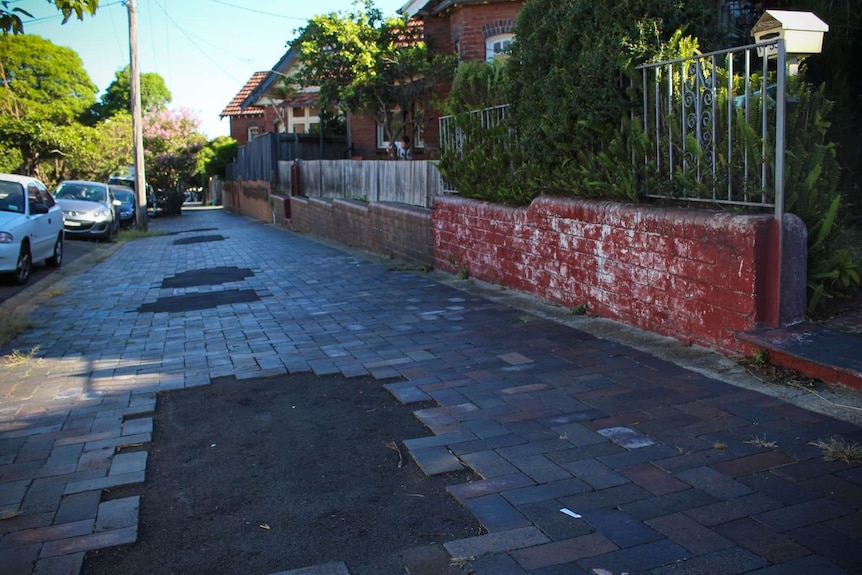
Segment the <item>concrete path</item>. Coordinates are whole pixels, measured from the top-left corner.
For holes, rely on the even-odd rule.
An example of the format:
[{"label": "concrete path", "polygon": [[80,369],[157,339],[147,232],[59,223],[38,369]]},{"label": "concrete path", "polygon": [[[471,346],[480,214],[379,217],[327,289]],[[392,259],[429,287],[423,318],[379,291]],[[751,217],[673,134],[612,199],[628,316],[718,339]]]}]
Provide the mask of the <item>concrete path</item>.
[{"label": "concrete path", "polygon": [[[415,414],[435,435],[403,441],[427,475],[470,466],[484,479],[449,489],[486,527],[488,534],[445,544],[454,561],[476,574],[649,573],[856,573],[862,571],[862,468],[858,462],[824,461],[824,455],[842,455],[841,445],[861,441],[858,396],[836,390],[809,390],[763,383],[720,356],[607,322],[575,317],[510,293],[434,274],[406,271],[278,229],[215,210],[199,210],[152,222],[152,228],[171,234],[111,247],[109,256],[84,275],[70,276],[54,287],[38,286],[12,305],[30,309],[36,325],[5,350],[0,383],[0,574],[78,574],[86,551],[137,540],[138,498],[102,501],[102,489],[146,481],[146,452],[124,452],[125,446],[149,443],[158,392],[206,384],[225,374],[243,378],[298,372],[375,376],[403,403],[421,403]],[[349,575],[349,564],[326,564],[283,573]]]}]

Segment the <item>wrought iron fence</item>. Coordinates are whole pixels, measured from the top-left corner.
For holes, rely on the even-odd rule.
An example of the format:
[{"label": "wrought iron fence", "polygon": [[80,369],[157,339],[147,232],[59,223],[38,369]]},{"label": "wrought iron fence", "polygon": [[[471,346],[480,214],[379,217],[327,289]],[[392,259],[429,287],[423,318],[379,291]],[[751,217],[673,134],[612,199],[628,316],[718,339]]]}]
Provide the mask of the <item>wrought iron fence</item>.
[{"label": "wrought iron fence", "polygon": [[[647,197],[775,209],[777,219],[783,214],[786,93],[786,54],[783,38],[755,44],[641,66],[641,86],[632,85],[633,92],[641,96],[639,119],[644,138],[631,152]],[[458,124],[458,117],[449,115],[439,119],[441,149],[460,154],[466,142],[465,132]],[[501,105],[468,113],[469,119],[479,118],[481,126],[490,132],[506,120],[509,106]],[[441,179],[443,193],[457,193],[453,186]],[[510,129],[506,134],[511,144],[518,145]]]},{"label": "wrought iron fence", "polygon": [[648,143],[640,150],[647,175],[647,197],[681,199],[689,201],[773,208],[779,218],[783,209],[786,84],[786,54],[783,39],[769,41],[675,60],[640,66],[642,106],[640,113],[643,131]]},{"label": "wrought iron fence", "polygon": [[[467,137],[464,129],[458,125],[458,117],[451,115],[439,117],[439,136],[441,149],[457,153],[460,157]],[[501,125],[506,120],[508,113],[508,105],[500,105],[468,112],[467,116],[471,119],[478,119],[480,127],[489,132],[494,128]],[[442,193],[458,193],[452,185],[441,178]],[[514,142],[514,135],[510,130],[507,137]]]}]

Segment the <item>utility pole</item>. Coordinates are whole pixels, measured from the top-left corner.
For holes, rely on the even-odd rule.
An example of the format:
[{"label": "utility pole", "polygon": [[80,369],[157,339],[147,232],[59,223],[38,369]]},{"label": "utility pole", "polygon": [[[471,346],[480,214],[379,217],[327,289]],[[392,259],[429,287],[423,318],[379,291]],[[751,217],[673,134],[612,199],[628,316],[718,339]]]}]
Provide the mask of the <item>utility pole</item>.
[{"label": "utility pole", "polygon": [[147,212],[147,196],[144,157],[142,111],[141,112],[140,73],[138,64],[137,41],[137,0],[126,0],[129,18],[130,54],[130,99],[132,115],[134,162],[135,174],[135,188],[137,199],[137,210],[136,217],[138,228],[144,231],[148,231]]}]

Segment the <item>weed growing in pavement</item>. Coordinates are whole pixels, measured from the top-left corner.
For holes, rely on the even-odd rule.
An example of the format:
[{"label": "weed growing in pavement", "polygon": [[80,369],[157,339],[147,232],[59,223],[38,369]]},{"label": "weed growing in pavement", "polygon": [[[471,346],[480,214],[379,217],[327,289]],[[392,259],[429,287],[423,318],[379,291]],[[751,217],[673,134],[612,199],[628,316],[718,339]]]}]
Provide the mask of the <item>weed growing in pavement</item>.
[{"label": "weed growing in pavement", "polygon": [[823,450],[823,461],[843,461],[849,463],[862,463],[862,446],[858,443],[838,437],[834,437],[827,440],[819,440],[809,444]]},{"label": "weed growing in pavement", "polygon": [[727,444],[726,444],[722,442],[717,442],[713,445],[714,449],[721,450],[727,450],[728,448]]},{"label": "weed growing in pavement", "polygon": [[775,441],[766,441],[766,435],[764,434],[763,438],[755,436],[748,440],[744,441],[744,443],[770,449],[779,447]]},{"label": "weed growing in pavement", "polygon": [[12,312],[0,310],[0,345],[6,345],[16,337],[28,329],[33,326],[33,322],[25,316]]},{"label": "weed growing in pavement", "polygon": [[458,267],[457,276],[460,280],[465,280],[470,278],[469,270],[466,264],[462,262]]},{"label": "weed growing in pavement", "polygon": [[571,308],[570,313],[573,315],[584,315],[587,313],[588,309],[586,304],[582,303]]},{"label": "weed growing in pavement", "polygon": [[27,352],[22,352],[16,349],[9,354],[5,356],[0,357],[0,365],[7,367],[15,367],[27,364],[35,357],[40,347],[41,346],[36,345]]}]

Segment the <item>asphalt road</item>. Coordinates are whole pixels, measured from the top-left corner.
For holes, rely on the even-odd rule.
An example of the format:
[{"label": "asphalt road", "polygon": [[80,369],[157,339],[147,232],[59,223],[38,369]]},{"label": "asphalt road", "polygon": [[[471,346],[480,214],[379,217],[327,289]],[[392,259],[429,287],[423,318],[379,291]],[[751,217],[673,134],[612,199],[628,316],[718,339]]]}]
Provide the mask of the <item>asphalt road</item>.
[{"label": "asphalt road", "polygon": [[[45,278],[58,271],[56,268],[47,267],[43,261],[34,264],[28,283],[22,286],[14,285],[10,278],[0,276],[0,304]],[[94,241],[75,239],[70,239],[66,237],[64,248],[65,248],[64,259],[61,269],[77,259],[101,247],[104,247],[106,244]]]}]

